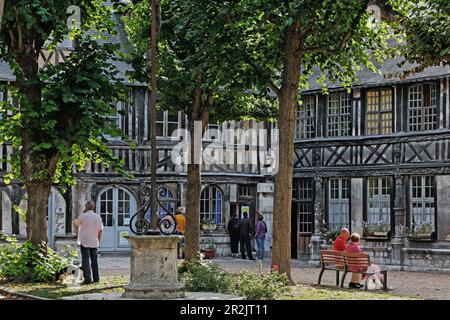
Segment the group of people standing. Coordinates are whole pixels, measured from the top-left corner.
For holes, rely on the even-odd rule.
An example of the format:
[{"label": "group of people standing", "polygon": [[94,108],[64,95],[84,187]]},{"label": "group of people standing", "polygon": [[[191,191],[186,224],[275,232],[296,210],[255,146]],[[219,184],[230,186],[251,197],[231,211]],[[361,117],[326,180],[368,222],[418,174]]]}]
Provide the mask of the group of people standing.
[{"label": "group of people standing", "polygon": [[249,217],[247,212],[243,212],[243,219],[238,219],[237,215],[233,213],[229,222],[227,230],[228,230],[230,236],[232,257],[238,257],[239,255],[238,247],[240,246],[241,258],[246,259],[248,255],[249,260],[257,260],[253,257],[251,241],[254,233],[254,237],[258,246],[257,255],[258,260],[264,260],[264,248],[265,236],[268,230],[266,224],[262,215],[258,213],[257,216],[257,221],[255,225]]}]

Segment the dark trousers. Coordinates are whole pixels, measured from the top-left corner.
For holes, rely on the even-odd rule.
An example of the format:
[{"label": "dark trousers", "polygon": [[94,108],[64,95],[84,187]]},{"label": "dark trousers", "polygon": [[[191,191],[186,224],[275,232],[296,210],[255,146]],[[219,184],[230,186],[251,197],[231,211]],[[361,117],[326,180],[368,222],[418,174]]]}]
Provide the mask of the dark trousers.
[{"label": "dark trousers", "polygon": [[[89,282],[93,282],[91,281],[98,282],[99,280],[98,260],[97,257],[98,257],[97,248],[88,248],[81,245],[80,247],[81,251],[82,261],[82,265],[84,281]],[[92,272],[93,280],[91,277],[91,269],[92,267]]]},{"label": "dark trousers", "polygon": [[239,234],[236,234],[230,233],[231,247],[231,253],[234,254],[238,254],[239,238]]},{"label": "dark trousers", "polygon": [[250,259],[252,259],[253,258],[252,253],[251,242],[250,235],[240,235],[240,249],[242,258],[244,258],[245,260],[246,256],[245,251],[247,251],[247,254]]}]

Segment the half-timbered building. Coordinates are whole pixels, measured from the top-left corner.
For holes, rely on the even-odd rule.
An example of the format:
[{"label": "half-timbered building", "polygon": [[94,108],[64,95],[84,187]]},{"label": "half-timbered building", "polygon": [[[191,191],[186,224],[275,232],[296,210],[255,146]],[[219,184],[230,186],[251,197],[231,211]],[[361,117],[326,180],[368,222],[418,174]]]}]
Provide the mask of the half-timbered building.
[{"label": "half-timbered building", "polygon": [[312,77],[308,90],[302,92],[303,101],[297,112],[295,151],[293,163],[294,177],[293,200],[293,256],[305,256],[313,261],[317,261],[319,248],[343,227],[363,235],[363,245],[380,263],[411,268],[432,268],[438,270],[450,270],[450,174],[450,122],[449,103],[450,67],[433,67],[400,80],[401,75],[412,66],[398,67],[399,59],[386,62],[377,74],[364,70],[359,73],[359,81],[349,90],[328,82],[328,94],[323,94],[321,86]]},{"label": "half-timbered building", "polygon": [[[406,269],[450,270],[450,67],[437,67],[400,79],[401,73],[409,67],[397,67],[398,60],[385,62],[379,75],[365,70],[360,72],[358,81],[348,90],[329,82],[327,95],[312,76],[308,89],[301,93],[302,101],[298,106],[293,160],[292,241],[292,257],[317,262],[320,248],[326,246],[334,233],[344,226],[363,235],[363,246],[379,263]],[[48,233],[50,245],[59,249],[63,244],[76,244],[76,232],[72,221],[81,213],[86,200],[95,200],[105,228],[100,252],[129,251],[129,244],[123,236],[130,233],[128,224],[132,215],[143,206],[146,190],[150,184],[150,142],[149,93],[145,84],[129,82],[124,73],[131,66],[116,62],[130,93],[130,101],[117,103],[117,108],[126,112],[113,118],[128,140],[110,138],[109,143],[112,153],[120,158],[133,179],[125,178],[110,168],[94,163],[86,165],[86,171],[77,174],[77,182],[70,192],[61,194],[59,186],[54,186],[49,200],[48,215]],[[202,187],[199,219],[212,220],[219,226],[215,231],[201,231],[200,244],[214,242],[217,246],[219,255],[230,255],[229,239],[225,227],[231,213],[249,212],[253,219],[257,210],[263,214],[269,227],[266,249],[270,254],[273,210],[273,176],[267,169],[267,145],[256,143],[253,136],[241,137],[227,134],[229,129],[270,129],[275,125],[254,121],[242,121],[210,125],[203,139],[204,147],[214,142],[215,154],[224,161],[202,166]],[[156,122],[158,162],[158,195],[161,204],[170,210],[186,205],[186,166],[172,163],[171,150],[180,142],[180,137],[172,133],[177,129],[187,128],[187,118],[183,113],[171,114],[158,110]],[[0,228],[10,234],[26,237],[25,225],[13,207],[27,208],[25,194],[21,186],[1,184]],[[41,52],[41,65],[63,61],[70,52],[72,46],[68,43],[59,47],[56,52]],[[11,146],[7,142],[0,147],[0,176],[8,172]],[[15,78],[7,64],[0,61],[0,82],[13,82]],[[120,33],[109,41],[117,42],[126,41]],[[9,99],[7,92],[1,92],[0,99]]]}]

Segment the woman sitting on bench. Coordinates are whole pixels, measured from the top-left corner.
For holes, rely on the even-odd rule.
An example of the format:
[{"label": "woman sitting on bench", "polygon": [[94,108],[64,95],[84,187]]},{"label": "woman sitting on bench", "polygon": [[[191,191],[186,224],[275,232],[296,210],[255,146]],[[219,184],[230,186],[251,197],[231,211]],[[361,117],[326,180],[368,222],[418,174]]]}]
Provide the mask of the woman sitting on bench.
[{"label": "woman sitting on bench", "polygon": [[[353,233],[350,237],[350,242],[347,247],[345,251],[345,252],[350,253],[363,253],[363,252],[360,246],[360,235],[357,233]],[[381,269],[378,265],[371,263],[369,268],[372,268],[372,272],[376,273],[374,277],[376,282],[379,282],[379,286],[383,280],[383,275],[379,273]],[[350,271],[354,273],[360,272],[362,271],[366,271],[366,269],[358,268],[352,267],[354,268],[350,268]],[[366,276],[367,275],[363,275],[361,280],[364,280]],[[359,278],[361,278],[361,274],[358,274]]]}]

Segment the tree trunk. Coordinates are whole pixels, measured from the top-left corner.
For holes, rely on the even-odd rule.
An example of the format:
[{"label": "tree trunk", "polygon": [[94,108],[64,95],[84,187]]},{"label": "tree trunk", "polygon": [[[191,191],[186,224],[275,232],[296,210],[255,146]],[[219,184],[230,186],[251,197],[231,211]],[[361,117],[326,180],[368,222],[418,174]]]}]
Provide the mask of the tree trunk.
[{"label": "tree trunk", "polygon": [[298,34],[298,25],[294,24],[286,29],[286,40],[284,52],[284,68],[279,107],[279,115],[278,119],[279,131],[279,169],[275,179],[274,213],[273,230],[272,265],[277,265],[281,273],[286,273],[292,282],[290,261],[291,259],[291,212],[292,190],[292,163],[294,148],[294,127],[299,85],[300,69],[300,58],[298,52],[300,45],[300,40]]},{"label": "tree trunk", "polygon": [[47,223],[48,203],[48,199],[51,191],[52,181],[36,181],[32,182],[26,183],[27,197],[27,211],[26,215],[27,229],[27,238],[35,245],[40,245],[43,243],[47,244]]},{"label": "tree trunk", "polygon": [[1,25],[3,17],[4,12],[5,0],[0,0],[0,31],[1,29]]},{"label": "tree trunk", "polygon": [[[200,199],[201,181],[200,160],[199,158],[201,150],[202,137],[197,137],[200,141],[196,141],[196,136],[199,134],[195,121],[204,120],[208,121],[207,117],[203,119],[203,115],[208,112],[207,108],[202,112],[201,107],[202,89],[201,91],[202,75],[198,75],[196,81],[196,85],[194,93],[194,99],[192,107],[192,111],[188,126],[190,137],[189,160],[188,166],[187,183],[186,219],[185,244],[185,257],[187,261],[192,261],[197,260],[197,254],[199,250],[200,218]],[[200,130],[200,135],[202,134],[206,124],[202,122],[202,126]]]},{"label": "tree trunk", "polygon": [[185,244],[185,256],[186,260],[191,261],[196,260],[199,249],[199,239],[200,221],[199,214],[200,210],[199,206],[200,198],[201,181],[200,164],[188,164],[187,189],[186,221]]}]

